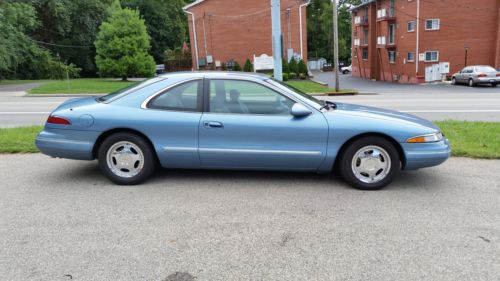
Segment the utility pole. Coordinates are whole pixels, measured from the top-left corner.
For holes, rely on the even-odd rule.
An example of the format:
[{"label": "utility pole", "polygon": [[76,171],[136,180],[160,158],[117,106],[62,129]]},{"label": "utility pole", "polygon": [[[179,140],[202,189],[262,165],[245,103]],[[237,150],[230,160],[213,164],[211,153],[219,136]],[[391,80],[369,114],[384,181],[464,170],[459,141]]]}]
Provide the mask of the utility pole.
[{"label": "utility pole", "polygon": [[337,4],[337,0],[333,0],[332,2],[333,10],[333,52],[334,60],[333,65],[334,63],[335,83],[335,89],[338,93],[340,89],[339,80],[339,67],[338,46],[338,17]]},{"label": "utility pole", "polygon": [[282,66],[282,48],[281,43],[282,45],[281,38],[281,17],[280,0],[271,0],[271,5],[272,27],[272,36],[273,48],[274,70],[274,79],[279,81],[283,81]]}]

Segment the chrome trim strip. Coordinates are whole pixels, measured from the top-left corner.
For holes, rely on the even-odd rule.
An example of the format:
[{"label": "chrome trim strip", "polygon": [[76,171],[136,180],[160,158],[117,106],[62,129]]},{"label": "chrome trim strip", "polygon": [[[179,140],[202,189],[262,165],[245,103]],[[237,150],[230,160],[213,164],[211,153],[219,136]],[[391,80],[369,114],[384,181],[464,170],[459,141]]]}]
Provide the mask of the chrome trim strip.
[{"label": "chrome trim strip", "polygon": [[304,151],[282,150],[277,150],[255,149],[232,149],[212,148],[200,148],[199,151],[202,152],[212,152],[233,153],[256,154],[265,154],[284,155],[288,155],[292,154],[297,155],[322,155],[322,151]]},{"label": "chrome trim strip", "polygon": [[64,140],[57,139],[43,138],[37,138],[36,141],[46,142],[50,142],[66,144],[81,144],[88,145],[91,143],[89,142],[80,141]]},{"label": "chrome trim strip", "polygon": [[174,152],[197,152],[198,150],[198,148],[188,147],[167,147],[167,146],[162,148],[163,151]]}]

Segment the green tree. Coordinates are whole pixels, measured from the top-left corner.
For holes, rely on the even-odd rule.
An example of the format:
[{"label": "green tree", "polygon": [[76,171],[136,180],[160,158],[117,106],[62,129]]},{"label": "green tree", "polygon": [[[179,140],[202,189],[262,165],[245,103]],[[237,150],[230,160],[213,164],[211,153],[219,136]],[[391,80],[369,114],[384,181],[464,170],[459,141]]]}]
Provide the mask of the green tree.
[{"label": "green tree", "polygon": [[282,72],[288,74],[290,73],[289,65],[287,60],[284,58],[282,62]]},{"label": "green tree", "polygon": [[289,66],[290,74],[293,73],[297,74],[298,72],[299,71],[297,62],[293,56],[290,61]]},{"label": "green tree", "polygon": [[[323,57],[330,61],[333,61],[333,35],[332,6],[330,0],[312,0],[307,10],[308,48],[308,56],[311,58],[318,58]],[[338,18],[339,40],[339,58],[342,60],[349,60],[351,56],[351,14],[349,10],[352,6],[360,4],[361,0],[338,0]]]},{"label": "green tree", "polygon": [[307,75],[308,73],[307,66],[304,61],[304,60],[301,59],[298,64],[298,72],[299,74],[303,74]]},{"label": "green tree", "polygon": [[109,16],[108,9],[113,0],[87,0],[83,1],[63,0],[27,0],[35,8],[40,24],[29,34],[32,38],[43,43],[38,43],[59,57],[61,61],[75,64],[83,70],[82,73],[85,76],[95,76],[96,71],[95,60],[96,54],[94,44],[99,27],[104,20]]},{"label": "green tree", "polygon": [[234,66],[233,70],[236,71],[242,71],[242,69],[239,63],[238,62],[234,62]]},{"label": "green tree", "polygon": [[243,71],[248,72],[253,72],[253,66],[250,60],[248,59],[247,59],[244,65],[243,70]]},{"label": "green tree", "polygon": [[152,57],[148,53],[150,46],[150,41],[143,19],[140,18],[139,12],[127,8],[123,9],[115,6],[111,11],[111,15],[108,21],[102,23],[95,43],[97,55],[96,56],[96,63],[99,70],[102,75],[110,75],[120,77],[124,80],[132,76],[152,76],[155,70],[155,63]]},{"label": "green tree", "polygon": [[122,6],[134,9],[138,8],[145,21],[149,35],[151,36],[151,48],[150,52],[157,63],[164,63],[164,51],[168,49],[174,49],[182,46],[183,42],[188,40],[188,22],[182,8],[188,1],[184,0],[122,0]]}]

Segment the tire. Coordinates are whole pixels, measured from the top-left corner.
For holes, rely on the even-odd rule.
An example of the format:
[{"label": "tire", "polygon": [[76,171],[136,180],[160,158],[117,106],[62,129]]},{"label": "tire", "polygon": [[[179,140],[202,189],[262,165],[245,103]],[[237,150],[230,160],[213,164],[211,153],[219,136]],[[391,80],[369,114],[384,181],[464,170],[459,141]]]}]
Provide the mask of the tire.
[{"label": "tire", "polygon": [[498,84],[496,83],[492,83],[492,87],[495,87],[496,88]]},{"label": "tire", "polygon": [[475,85],[474,81],[472,80],[474,79],[469,79],[468,85],[470,86],[468,87],[474,87]]},{"label": "tire", "polygon": [[[378,190],[390,184],[399,173],[401,169],[401,160],[397,149],[391,142],[381,137],[371,136],[358,139],[350,143],[344,150],[340,156],[339,161],[339,171],[346,182],[355,188],[362,190]],[[361,158],[370,161],[363,164]],[[360,156],[365,156],[366,158]]]},{"label": "tire", "polygon": [[349,73],[348,71],[344,70],[343,73],[345,75]]},{"label": "tire", "polygon": [[457,84],[456,79],[457,78],[453,77],[451,83],[452,85],[456,85]]},{"label": "tire", "polygon": [[113,182],[119,185],[136,185],[145,181],[151,177],[156,168],[156,157],[151,146],[147,140],[137,135],[130,133],[118,133],[108,136],[99,147],[98,154],[99,167],[103,174]]}]

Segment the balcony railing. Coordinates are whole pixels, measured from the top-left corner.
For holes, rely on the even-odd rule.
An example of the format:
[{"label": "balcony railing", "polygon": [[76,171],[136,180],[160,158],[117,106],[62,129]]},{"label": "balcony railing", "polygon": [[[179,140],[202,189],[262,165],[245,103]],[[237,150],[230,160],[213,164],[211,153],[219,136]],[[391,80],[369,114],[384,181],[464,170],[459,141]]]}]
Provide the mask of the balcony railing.
[{"label": "balcony railing", "polygon": [[357,25],[364,25],[368,24],[368,17],[366,16],[356,16],[354,19],[354,23]]}]

